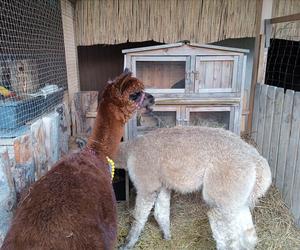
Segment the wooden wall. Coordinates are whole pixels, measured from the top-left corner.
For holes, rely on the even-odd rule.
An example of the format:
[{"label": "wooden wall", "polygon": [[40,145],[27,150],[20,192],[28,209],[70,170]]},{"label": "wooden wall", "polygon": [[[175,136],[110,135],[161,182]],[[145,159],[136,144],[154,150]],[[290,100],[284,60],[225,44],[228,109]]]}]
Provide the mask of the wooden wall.
[{"label": "wooden wall", "polygon": [[300,92],[296,92],[292,90],[287,90],[284,94],[284,89],[272,86],[257,84],[255,92],[255,98],[252,125],[252,138],[256,141],[259,152],[267,159],[271,167],[273,182],[279,189],[286,204],[290,209],[295,218],[296,223],[300,228],[300,139]]},{"label": "wooden wall", "polygon": [[80,85],[80,91],[101,91],[103,87],[109,79],[112,79],[121,73],[123,69],[124,61],[124,57],[121,50],[125,49],[141,47],[149,46],[161,44],[153,41],[146,42],[132,43],[127,43],[115,45],[106,45],[84,46],[78,46],[78,61],[79,65]]},{"label": "wooden wall", "polygon": [[79,91],[79,82],[78,65],[77,48],[75,42],[75,33],[74,20],[75,16],[74,11],[75,13],[75,7],[70,0],[61,0],[61,4],[62,20],[64,36],[64,43],[65,53],[66,65],[68,85],[68,91],[70,99],[72,100],[74,93]]}]

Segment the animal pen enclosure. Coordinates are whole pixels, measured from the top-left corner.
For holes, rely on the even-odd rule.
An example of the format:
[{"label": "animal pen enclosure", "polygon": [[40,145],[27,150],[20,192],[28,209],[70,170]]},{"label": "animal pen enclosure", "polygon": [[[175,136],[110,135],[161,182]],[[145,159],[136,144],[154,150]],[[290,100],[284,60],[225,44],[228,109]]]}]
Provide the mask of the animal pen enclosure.
[{"label": "animal pen enclosure", "polygon": [[294,215],[296,224],[300,227],[300,119],[300,34],[300,14],[287,17],[275,18],[270,20],[266,20],[266,34],[267,60],[265,62],[265,71],[264,80],[265,84],[256,86],[252,125],[252,136],[256,143],[259,151],[269,162],[272,172],[273,181],[282,194],[283,199]]},{"label": "animal pen enclosure", "polygon": [[158,127],[189,126],[193,125],[198,126],[204,125],[218,127],[222,127],[238,134],[240,133],[241,121],[244,93],[244,85],[246,58],[248,50],[209,45],[203,45],[188,43],[171,44],[124,50],[123,51],[125,57],[124,66],[132,70],[133,74],[143,81],[148,91],[154,95],[156,99],[156,104],[152,115],[141,115],[132,119],[128,124],[127,129],[126,140],[143,134]]},{"label": "animal pen enclosure", "polygon": [[67,90],[67,80],[64,42],[60,1],[54,0],[31,1],[3,0],[0,5],[0,131],[0,242],[9,224],[7,220],[12,212],[12,208],[20,197],[21,192],[25,190],[30,184],[47,172],[58,159],[68,151],[68,140],[70,129],[68,109],[68,104],[64,98],[65,90]]},{"label": "animal pen enclosure", "polygon": [[[66,61],[63,40],[63,31],[61,21],[60,1],[56,0],[23,1],[13,0],[0,0],[0,83],[1,87],[0,116],[0,200],[6,191],[10,191],[3,208],[0,202],[0,244],[11,215],[11,202],[15,202],[15,194],[19,195],[22,189],[47,172],[58,158],[68,152],[68,139],[70,132],[70,122],[68,105],[63,96],[67,86]],[[72,44],[73,56],[67,64],[67,68],[74,64],[74,75],[78,74],[76,66],[77,54],[81,64],[92,54],[95,59],[92,64],[87,60],[85,74],[80,74],[81,82],[81,90],[98,90],[99,78],[106,82],[108,73],[115,72],[110,76],[115,76],[123,66],[121,48],[127,49],[138,46],[120,43],[145,41],[144,46],[161,44],[165,42],[172,43],[186,39],[196,43],[205,44],[231,38],[255,37],[255,27],[259,22],[256,15],[259,7],[258,1],[248,0],[217,1],[203,0],[192,1],[172,0],[176,7],[167,1],[153,1],[117,0],[106,1],[98,0],[63,0],[61,2],[70,7],[67,12],[70,26],[76,26],[76,41]],[[268,159],[272,169],[274,182],[281,191],[286,202],[292,210],[298,224],[300,226],[299,175],[300,156],[299,129],[299,67],[299,35],[287,30],[299,31],[299,20],[295,25],[285,23],[272,37],[265,77],[265,83],[275,86],[257,85],[256,92],[252,134],[261,153]],[[172,243],[164,243],[158,246],[153,240],[153,234],[149,233],[148,241],[140,246],[148,249],[188,247],[195,249],[211,240],[210,231],[204,230],[190,238],[207,220],[205,214],[198,222],[191,218],[204,210],[197,204],[187,202],[195,199],[189,196],[185,199],[180,198],[178,211],[182,219],[173,223],[177,232],[174,236],[188,245],[177,245],[178,241],[172,239]],[[145,122],[154,126],[171,126],[177,123],[187,124],[188,120],[197,124],[201,112],[201,118],[214,120],[213,125],[225,124],[230,130],[230,114],[234,113],[232,107],[185,107],[172,103],[168,109],[159,105],[156,111],[159,118],[164,117],[163,123],[153,121],[153,117],[145,117],[137,123],[141,130]],[[268,199],[279,203],[262,204],[263,213],[255,211],[259,221],[264,221],[270,227],[260,229],[266,234],[262,238],[258,249],[293,248],[296,244],[285,245],[285,241],[275,237],[267,230],[274,231],[281,227],[277,234],[281,235],[283,231],[291,228],[292,222],[284,217],[277,221],[278,227],[271,223],[278,219],[268,214],[285,214],[284,206],[278,193]],[[98,92],[94,91],[78,92],[74,96],[76,111],[75,118],[72,124],[73,132],[88,134],[94,121]],[[273,9],[274,15],[295,9],[299,1],[291,0],[274,0]],[[181,61],[169,63],[177,71],[176,80],[198,76],[186,71]],[[128,227],[130,215],[127,208],[122,211],[120,238],[124,237],[124,228]],[[136,70],[143,73],[149,62],[138,62]],[[116,53],[119,59],[117,67],[106,62],[115,59]],[[120,46],[117,52],[106,51],[108,46]],[[163,61],[156,65],[156,69],[163,70],[167,67]],[[175,91],[182,90],[183,81],[178,81]],[[208,240],[201,241],[202,234],[209,234]],[[98,55],[91,47],[101,47]],[[97,64],[99,53],[102,58],[102,65]],[[2,210],[9,213],[9,217],[3,217]],[[94,68],[98,75],[91,74],[90,68]],[[2,169],[11,172],[8,178]],[[139,77],[147,79],[147,75],[140,73]],[[159,232],[155,232],[154,237],[160,238]],[[284,232],[286,239],[290,237],[289,233]],[[244,106],[244,116],[249,115]],[[264,243],[271,240],[271,246]],[[231,72],[231,66],[225,64]],[[136,131],[131,127],[131,132]]]},{"label": "animal pen enclosure", "polygon": [[[25,123],[36,118],[52,109],[56,105],[62,102],[63,94],[67,86],[65,59],[60,7],[59,1],[1,1],[1,17],[0,21],[1,33],[0,72],[1,87],[0,124],[0,129],[5,130],[11,130],[16,129],[25,125]],[[6,133],[1,132],[2,136]]]}]

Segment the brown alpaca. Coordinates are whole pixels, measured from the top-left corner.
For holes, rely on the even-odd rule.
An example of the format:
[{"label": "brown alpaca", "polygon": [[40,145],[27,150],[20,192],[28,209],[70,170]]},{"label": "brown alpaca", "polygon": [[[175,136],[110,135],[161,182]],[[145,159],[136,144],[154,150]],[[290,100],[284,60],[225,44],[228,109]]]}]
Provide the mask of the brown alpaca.
[{"label": "brown alpaca", "polygon": [[114,158],[116,152],[123,133],[124,125],[138,107],[147,108],[154,103],[154,98],[149,94],[143,92],[143,84],[137,79],[132,77],[130,72],[126,71],[108,85],[104,91],[102,101],[98,107],[98,111],[93,131],[85,149],[78,153],[72,154],[58,162],[45,176],[32,185],[27,194],[20,203],[11,226],[0,250],[56,250],[113,249],[115,243],[117,231],[116,210],[116,203],[111,181],[111,175],[106,156]]}]

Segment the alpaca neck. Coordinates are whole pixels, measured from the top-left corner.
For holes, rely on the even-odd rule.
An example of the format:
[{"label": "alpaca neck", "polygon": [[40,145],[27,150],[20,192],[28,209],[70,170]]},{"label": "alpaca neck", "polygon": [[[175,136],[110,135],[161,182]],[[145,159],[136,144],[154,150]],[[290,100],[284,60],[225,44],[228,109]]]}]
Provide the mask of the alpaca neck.
[{"label": "alpaca neck", "polygon": [[99,108],[94,125],[94,127],[90,137],[87,143],[88,147],[95,151],[98,156],[105,161],[107,156],[113,159],[118,149],[118,147],[124,132],[124,123],[116,119],[105,104],[102,103]]}]

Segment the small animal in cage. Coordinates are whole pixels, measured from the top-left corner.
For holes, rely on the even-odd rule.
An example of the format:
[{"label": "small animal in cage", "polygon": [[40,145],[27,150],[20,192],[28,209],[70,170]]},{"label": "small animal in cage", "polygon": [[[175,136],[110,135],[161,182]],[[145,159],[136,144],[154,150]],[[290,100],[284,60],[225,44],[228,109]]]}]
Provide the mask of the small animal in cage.
[{"label": "small animal in cage", "polygon": [[39,83],[37,64],[36,64],[35,60],[13,60],[8,63],[8,65],[10,72],[10,83],[12,87],[17,93],[18,95],[22,95],[31,94],[37,92],[40,86]]}]

